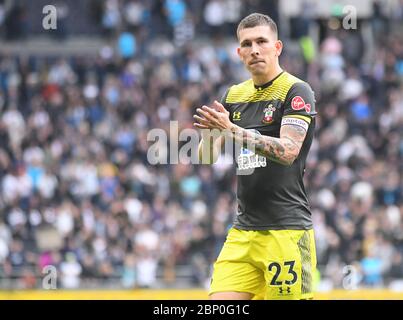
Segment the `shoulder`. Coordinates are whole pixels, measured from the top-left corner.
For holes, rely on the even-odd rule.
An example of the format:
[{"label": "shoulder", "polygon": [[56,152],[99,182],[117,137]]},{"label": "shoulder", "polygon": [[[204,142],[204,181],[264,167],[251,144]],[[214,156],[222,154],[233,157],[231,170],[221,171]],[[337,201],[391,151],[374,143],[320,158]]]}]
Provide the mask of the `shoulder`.
[{"label": "shoulder", "polygon": [[290,89],[288,93],[289,96],[292,97],[296,95],[301,95],[314,97],[314,92],[311,87],[307,82],[300,82],[293,84],[290,88]]},{"label": "shoulder", "polygon": [[304,81],[297,77],[288,73],[285,73],[285,76],[281,80],[287,88],[286,101],[288,101],[293,98],[297,96],[301,96],[304,97],[312,102],[314,102],[315,98],[314,97],[314,93],[310,85],[305,81]]},{"label": "shoulder", "polygon": [[306,92],[307,91],[313,92],[310,85],[308,83],[301,79],[287,72],[286,71],[284,75],[280,80],[279,78],[280,85],[284,85],[284,86],[288,87],[288,93],[292,93],[298,91]]},{"label": "shoulder", "polygon": [[308,115],[313,116],[317,113],[316,111],[315,102],[316,102],[314,93],[310,85],[306,82],[294,76],[290,75],[289,89],[288,89],[285,100],[285,107],[286,113],[304,112]]},{"label": "shoulder", "polygon": [[253,81],[252,79],[248,79],[248,80],[242,82],[238,84],[232,85],[229,89],[230,92],[235,92],[247,90],[251,88],[254,88]]},{"label": "shoulder", "polygon": [[284,71],[281,77],[278,79],[280,83],[291,86],[297,83],[303,83],[305,82],[301,79],[285,71]]},{"label": "shoulder", "polygon": [[232,86],[228,88],[227,92],[226,93],[226,102],[240,101],[244,100],[247,96],[253,95],[256,90],[255,89],[252,79],[248,79],[248,80]]}]

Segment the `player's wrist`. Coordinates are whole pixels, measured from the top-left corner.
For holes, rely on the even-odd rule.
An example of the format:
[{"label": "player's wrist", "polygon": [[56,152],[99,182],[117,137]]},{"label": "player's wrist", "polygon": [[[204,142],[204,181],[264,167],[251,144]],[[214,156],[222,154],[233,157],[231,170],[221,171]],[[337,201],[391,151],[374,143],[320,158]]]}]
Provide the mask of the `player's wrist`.
[{"label": "player's wrist", "polygon": [[239,134],[241,130],[243,130],[242,128],[232,123],[231,123],[226,130],[223,131],[225,135],[230,136],[228,137],[233,137],[238,134]]}]

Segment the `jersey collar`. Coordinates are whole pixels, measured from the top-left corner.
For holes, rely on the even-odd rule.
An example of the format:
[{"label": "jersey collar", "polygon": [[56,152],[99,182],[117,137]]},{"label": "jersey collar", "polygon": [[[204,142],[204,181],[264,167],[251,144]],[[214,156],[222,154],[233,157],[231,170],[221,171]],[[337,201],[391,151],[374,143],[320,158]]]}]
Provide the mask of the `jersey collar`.
[{"label": "jersey collar", "polygon": [[284,70],[280,72],[276,77],[264,84],[259,86],[254,84],[255,89],[260,90],[262,90],[268,87],[278,78],[284,73]]}]

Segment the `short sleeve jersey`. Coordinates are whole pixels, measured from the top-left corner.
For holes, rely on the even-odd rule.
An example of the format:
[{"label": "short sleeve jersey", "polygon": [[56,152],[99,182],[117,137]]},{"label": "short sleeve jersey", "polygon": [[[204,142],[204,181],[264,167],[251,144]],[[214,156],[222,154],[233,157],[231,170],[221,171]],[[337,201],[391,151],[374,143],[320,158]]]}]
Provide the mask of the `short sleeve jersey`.
[{"label": "short sleeve jersey", "polygon": [[242,128],[252,130],[266,136],[279,137],[281,126],[296,124],[302,126],[308,131],[298,156],[291,166],[286,166],[242,149],[236,160],[238,173],[237,190],[237,196],[238,208],[233,227],[246,230],[285,229],[308,229],[312,228],[311,212],[303,181],[306,159],[313,140],[316,114],[314,93],[307,83],[288,73],[283,71],[276,78],[262,86],[255,86],[252,79],[231,87],[227,90],[221,101],[224,106],[229,112],[231,121]]}]

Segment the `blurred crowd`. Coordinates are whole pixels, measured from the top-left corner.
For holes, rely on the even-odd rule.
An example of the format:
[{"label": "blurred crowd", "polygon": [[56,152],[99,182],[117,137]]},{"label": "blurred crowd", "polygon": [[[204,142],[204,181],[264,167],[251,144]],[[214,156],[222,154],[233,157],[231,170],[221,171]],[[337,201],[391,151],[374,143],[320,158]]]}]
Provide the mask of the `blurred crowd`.
[{"label": "blurred crowd", "polygon": [[[101,6],[93,11],[102,37],[116,40],[114,46],[107,45],[94,57],[15,56],[2,54],[0,60],[0,276],[3,286],[12,285],[26,288],[41,287],[44,266],[56,265],[58,286],[66,288],[120,286],[127,288],[141,287],[174,286],[184,277],[190,278],[193,286],[208,286],[212,263],[217,256],[236,211],[235,194],[236,174],[225,153],[214,166],[180,164],[149,165],[147,154],[150,144],[146,137],[152,128],[161,128],[169,134],[171,120],[179,121],[179,130],[192,128],[194,109],[219,98],[229,85],[245,80],[248,76],[236,54],[235,26],[242,16],[255,11],[270,13],[278,21],[277,1],[207,0],[125,1],[107,0],[90,3]],[[315,91],[318,114],[316,135],[307,162],[305,181],[311,203],[317,246],[320,287],[339,287],[343,285],[343,266],[351,264],[357,272],[357,283],[363,286],[388,286],[403,277],[403,40],[397,29],[403,18],[403,2],[398,2],[392,16],[386,16],[375,4],[372,20],[360,22],[357,30],[344,30],[338,18],[324,22],[303,14],[291,24],[297,31],[282,35],[285,47],[281,60],[283,69],[308,81]],[[315,24],[321,30],[320,39],[316,44],[307,34]],[[169,154],[169,146],[162,146],[161,153]]]}]

